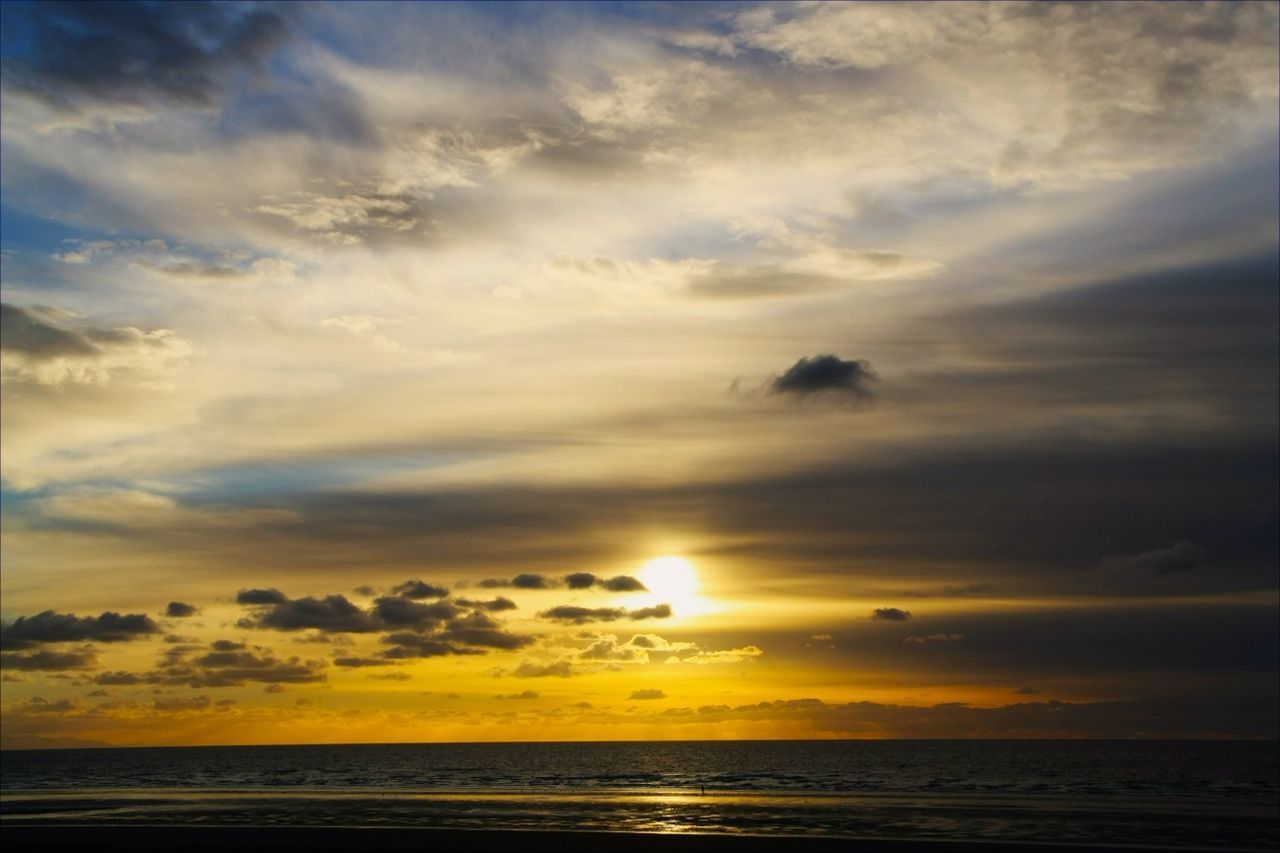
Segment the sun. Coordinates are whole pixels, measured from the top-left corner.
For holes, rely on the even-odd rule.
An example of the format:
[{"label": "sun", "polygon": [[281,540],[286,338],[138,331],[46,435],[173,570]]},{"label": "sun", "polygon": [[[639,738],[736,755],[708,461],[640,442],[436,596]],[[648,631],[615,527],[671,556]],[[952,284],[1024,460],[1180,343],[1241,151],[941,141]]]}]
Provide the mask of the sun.
[{"label": "sun", "polygon": [[696,569],[687,559],[679,556],[663,556],[648,560],[636,574],[648,591],[643,603],[647,606],[666,603],[670,605],[675,617],[696,615],[709,612],[713,609],[705,598],[699,594],[701,586]]}]

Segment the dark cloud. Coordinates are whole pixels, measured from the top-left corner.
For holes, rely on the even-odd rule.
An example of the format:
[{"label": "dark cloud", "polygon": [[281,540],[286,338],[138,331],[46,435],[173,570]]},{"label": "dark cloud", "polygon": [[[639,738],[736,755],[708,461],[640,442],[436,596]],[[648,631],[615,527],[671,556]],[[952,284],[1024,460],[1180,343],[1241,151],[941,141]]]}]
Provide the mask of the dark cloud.
[{"label": "dark cloud", "polygon": [[8,650],[21,650],[43,643],[78,642],[89,641],[118,642],[131,640],[160,632],[159,626],[145,614],[121,614],[107,611],[96,617],[80,617],[70,614],[61,614],[48,610],[31,617],[19,617],[11,623],[0,623],[0,648]]},{"label": "dark cloud", "polygon": [[9,22],[14,34],[21,32],[29,46],[24,50],[7,52],[4,64],[5,83],[65,109],[83,100],[134,104],[159,99],[194,107],[209,107],[222,95],[230,74],[239,69],[256,69],[283,42],[287,29],[282,16],[266,8],[233,4],[137,3],[37,3],[25,7]]},{"label": "dark cloud", "polygon": [[416,579],[404,582],[392,588],[393,593],[402,597],[411,599],[436,598],[442,598],[448,596],[449,592],[445,588],[425,583]]},{"label": "dark cloud", "polygon": [[[218,640],[210,644],[207,649],[184,647],[171,648],[161,658],[160,665],[156,670],[137,677],[140,682],[167,685],[183,685],[200,688],[238,687],[250,682],[270,684],[311,683],[326,681],[325,662],[321,660],[302,660],[296,657],[279,659],[269,649],[249,649],[246,644],[232,641]],[[127,678],[129,673],[115,673],[114,677]],[[99,683],[136,683],[122,681],[104,682]]]},{"label": "dark cloud", "polygon": [[474,649],[452,643],[435,636],[418,634],[410,632],[400,632],[381,637],[381,641],[392,646],[381,654],[385,657],[394,660],[400,659],[427,658],[454,655],[477,655],[485,653],[483,649]]},{"label": "dark cloud", "polygon": [[167,604],[163,615],[172,618],[183,618],[191,616],[197,612],[197,608],[192,605],[182,602],[176,601],[172,601]]},{"label": "dark cloud", "polygon": [[663,690],[654,688],[647,688],[634,691],[627,697],[632,700],[650,700],[666,698],[666,694]]},{"label": "dark cloud", "polygon": [[352,657],[337,657],[332,661],[336,666],[350,668],[357,668],[387,666],[392,665],[393,661],[382,658]]},{"label": "dark cloud", "polygon": [[463,598],[455,599],[455,603],[460,607],[495,612],[517,609],[515,602],[503,596],[498,596],[491,600],[482,600]]},{"label": "dark cloud", "polygon": [[[320,599],[309,597],[284,601],[256,611],[250,617],[242,618],[237,624],[244,628],[266,628],[284,631],[314,629],[326,632],[355,633],[366,633],[378,631],[384,627],[384,623],[370,615],[341,595],[330,595]],[[415,606],[412,602],[402,599],[380,599],[380,601],[396,601],[409,606]]]},{"label": "dark cloud", "polygon": [[444,621],[451,619],[459,614],[459,609],[451,603],[442,601],[424,605],[404,598],[387,596],[379,598],[374,602],[373,614],[382,625],[397,628],[411,627],[418,630],[431,630]]},{"label": "dark cloud", "polygon": [[236,598],[236,602],[243,605],[270,605],[287,604],[288,598],[280,591],[271,587],[271,589],[245,589],[238,592]]},{"label": "dark cloud", "polygon": [[134,685],[148,682],[146,677],[138,674],[124,671],[115,671],[113,672],[102,672],[94,676],[94,683],[101,685],[119,686]]},{"label": "dark cloud", "polygon": [[587,572],[579,572],[566,575],[563,579],[569,589],[587,589],[597,586],[611,592],[625,592],[648,591],[643,583],[631,576],[617,576],[606,579]]},{"label": "dark cloud", "polygon": [[53,671],[76,670],[90,668],[96,665],[96,654],[92,648],[85,648],[80,650],[68,651],[59,651],[41,650],[27,653],[13,652],[0,653],[0,669],[28,671]]},{"label": "dark cloud", "polygon": [[460,643],[466,646],[510,650],[527,646],[535,640],[532,636],[513,634],[503,631],[500,625],[482,612],[474,612],[450,621],[439,635],[445,640]]},{"label": "dark cloud", "polygon": [[46,359],[66,356],[85,357],[99,354],[99,349],[83,335],[60,327],[24,309],[5,303],[0,303],[0,351],[19,353],[31,358]]},{"label": "dark cloud", "polygon": [[551,608],[538,614],[538,617],[567,624],[586,624],[594,622],[610,622],[624,619],[637,620],[652,618],[668,618],[671,614],[671,608],[666,603],[654,606],[629,611],[623,608],[592,608],[570,605],[564,605]]},{"label": "dark cloud", "polygon": [[872,614],[873,619],[891,621],[905,621],[912,618],[912,614],[908,611],[893,607],[876,608]]},{"label": "dark cloud", "polygon": [[1204,550],[1190,543],[1184,542],[1175,542],[1167,546],[1128,556],[1106,558],[1102,564],[1102,568],[1158,576],[1195,570],[1202,566],[1206,555]]},{"label": "dark cloud", "polygon": [[530,573],[522,573],[515,576],[511,582],[511,587],[522,589],[548,589],[552,587],[550,580],[544,576]]},{"label": "dark cloud", "polygon": [[780,376],[774,378],[769,385],[770,393],[782,395],[806,396],[816,394],[837,394],[860,398],[871,397],[870,385],[876,378],[876,374],[868,362],[859,360],[844,360],[834,355],[826,354],[800,359]]}]

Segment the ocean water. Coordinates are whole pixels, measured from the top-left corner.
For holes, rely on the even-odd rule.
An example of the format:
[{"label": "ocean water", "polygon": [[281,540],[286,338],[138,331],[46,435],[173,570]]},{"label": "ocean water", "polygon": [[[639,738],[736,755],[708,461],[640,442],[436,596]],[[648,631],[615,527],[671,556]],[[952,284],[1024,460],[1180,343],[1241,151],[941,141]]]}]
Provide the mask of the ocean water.
[{"label": "ocean water", "polygon": [[1138,844],[1221,850],[1273,850],[1280,846],[1280,745],[1274,742],[966,741],[757,741],[721,742],[351,745],[6,751],[0,759],[0,823],[368,826],[731,833]]}]

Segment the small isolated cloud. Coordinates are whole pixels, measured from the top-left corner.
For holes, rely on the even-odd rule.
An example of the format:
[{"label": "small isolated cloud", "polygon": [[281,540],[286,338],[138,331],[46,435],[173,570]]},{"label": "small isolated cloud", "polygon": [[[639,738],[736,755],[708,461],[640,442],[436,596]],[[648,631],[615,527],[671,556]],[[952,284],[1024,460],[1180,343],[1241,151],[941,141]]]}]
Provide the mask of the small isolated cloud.
[{"label": "small isolated cloud", "polygon": [[641,620],[652,618],[667,618],[671,616],[671,607],[665,603],[654,606],[627,611],[623,608],[592,608],[570,605],[564,605],[551,608],[538,614],[540,618],[563,623],[576,625],[597,622],[610,622],[624,619]]},{"label": "small isolated cloud", "polygon": [[876,608],[872,613],[872,618],[876,620],[903,622],[912,618],[912,614],[908,611],[903,610],[895,607],[885,607],[883,608]]},{"label": "small isolated cloud", "polygon": [[383,667],[393,665],[393,661],[383,658],[375,658],[352,656],[334,657],[333,662],[337,667],[352,668],[375,667]]},{"label": "small isolated cloud", "polygon": [[268,589],[244,589],[237,592],[236,603],[244,605],[274,605],[287,603],[288,599],[282,592],[273,588]]},{"label": "small isolated cloud", "polygon": [[446,588],[426,583],[414,578],[392,588],[393,594],[405,598],[416,600],[426,598],[444,598],[449,594]]},{"label": "small isolated cloud", "polygon": [[939,633],[928,635],[913,635],[905,638],[904,643],[918,644],[941,643],[950,643],[963,641],[966,635],[958,633]]},{"label": "small isolated cloud", "polygon": [[840,395],[858,398],[866,398],[873,395],[870,386],[878,377],[868,362],[860,360],[845,360],[829,353],[810,357],[801,358],[781,375],[776,377],[769,383],[768,389],[771,394],[804,397],[812,395]]},{"label": "small isolated cloud", "polygon": [[105,612],[96,617],[80,617],[70,614],[60,614],[50,610],[28,617],[19,617],[11,623],[0,623],[0,649],[11,650],[26,649],[38,644],[49,643],[96,641],[112,643],[131,640],[160,632],[159,626],[149,617],[143,614],[124,614]]},{"label": "small isolated cloud", "polygon": [[528,700],[537,699],[539,695],[536,691],[526,690],[517,693],[505,694],[496,694],[493,698],[501,700]]},{"label": "small isolated cloud", "polygon": [[653,700],[666,698],[666,694],[663,690],[655,688],[647,688],[634,691],[627,697],[632,700]]},{"label": "small isolated cloud", "polygon": [[191,616],[197,612],[197,608],[192,605],[178,601],[172,601],[167,604],[163,615],[172,618],[183,618]]},{"label": "small isolated cloud", "polygon": [[540,664],[526,661],[521,663],[512,674],[516,677],[523,678],[557,677],[566,678],[577,674],[570,661],[559,661],[549,664]]}]

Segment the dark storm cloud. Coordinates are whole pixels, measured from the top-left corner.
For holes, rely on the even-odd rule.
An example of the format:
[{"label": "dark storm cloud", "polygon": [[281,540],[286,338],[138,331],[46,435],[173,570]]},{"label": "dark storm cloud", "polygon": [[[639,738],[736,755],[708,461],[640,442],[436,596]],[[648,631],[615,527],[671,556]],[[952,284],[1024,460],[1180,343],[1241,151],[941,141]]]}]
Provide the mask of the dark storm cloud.
[{"label": "dark storm cloud", "polygon": [[76,670],[90,668],[96,664],[96,653],[90,648],[72,651],[57,651],[41,650],[27,653],[13,652],[0,653],[0,669],[30,671],[53,671]]},{"label": "dark storm cloud", "polygon": [[445,588],[426,583],[417,579],[413,579],[400,584],[392,588],[393,593],[402,597],[411,599],[436,598],[442,598],[448,596],[449,592]]},{"label": "dark storm cloud", "polygon": [[630,610],[622,608],[592,608],[570,605],[562,605],[537,613],[540,618],[567,624],[586,624],[594,622],[610,622],[624,619],[635,620],[642,620],[650,618],[668,618],[671,614],[671,607],[666,604],[660,604],[655,606]]},{"label": "dark storm cloud", "polygon": [[875,608],[872,613],[872,618],[876,620],[895,621],[905,621],[912,618],[912,614],[908,611],[893,607]]},{"label": "dark storm cloud", "polygon": [[68,107],[81,100],[132,103],[158,98],[196,107],[209,106],[222,94],[229,74],[237,69],[256,69],[286,37],[286,24],[279,14],[267,8],[216,3],[146,3],[34,3],[6,13],[11,34],[22,34],[27,41],[23,48],[8,51],[4,62],[5,84],[28,92],[55,106]]},{"label": "dark storm cloud", "polygon": [[563,579],[569,589],[587,589],[597,586],[611,592],[642,592],[647,590],[643,583],[631,576],[617,576],[606,579],[587,572],[578,572],[566,575]]},{"label": "dark storm cloud", "polygon": [[192,605],[182,602],[176,601],[172,601],[167,604],[163,615],[172,618],[183,618],[191,616],[197,612],[197,608]]},{"label": "dark storm cloud", "polygon": [[498,596],[490,600],[483,600],[463,598],[458,598],[454,600],[459,607],[494,612],[498,612],[517,609],[517,605],[512,600],[502,596]]},{"label": "dark storm cloud", "polygon": [[10,623],[0,623],[0,649],[20,650],[44,643],[79,642],[94,640],[108,643],[126,641],[158,633],[160,629],[154,621],[144,614],[121,614],[107,611],[96,617],[80,617],[70,614],[61,614],[48,610],[30,617],[19,617]]},{"label": "dark storm cloud", "polygon": [[[321,599],[309,596],[268,606],[238,621],[239,626],[245,628],[266,628],[284,631],[293,631],[309,629],[338,633],[367,633],[380,630],[385,625],[341,595],[330,595]],[[409,606],[413,603],[402,599],[392,599]]]},{"label": "dark storm cloud", "polygon": [[5,303],[0,303],[0,350],[22,354],[31,358],[48,359],[66,356],[95,356],[101,351],[81,333],[60,327],[30,311]]},{"label": "dark storm cloud", "polygon": [[819,394],[847,395],[852,397],[863,398],[871,396],[870,384],[876,379],[876,374],[868,362],[859,360],[845,360],[830,354],[802,357],[781,375],[774,378],[768,386],[771,393],[781,395],[805,396]]},{"label": "dark storm cloud", "polygon": [[241,590],[237,593],[236,602],[243,605],[268,605],[287,604],[288,598],[280,590],[273,589],[249,589]]}]

